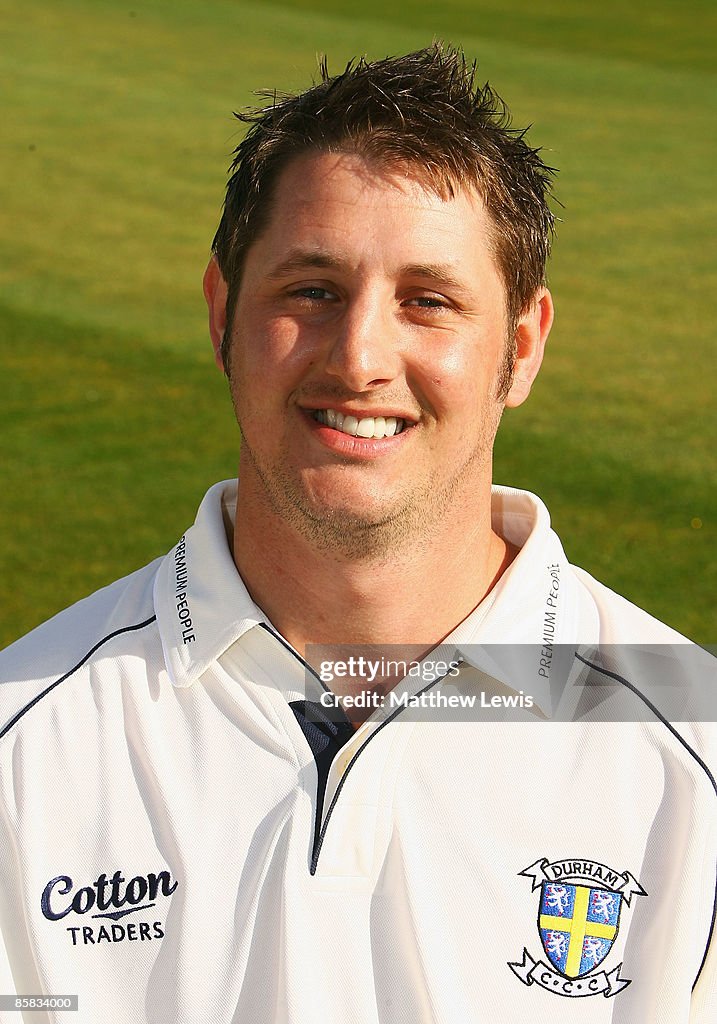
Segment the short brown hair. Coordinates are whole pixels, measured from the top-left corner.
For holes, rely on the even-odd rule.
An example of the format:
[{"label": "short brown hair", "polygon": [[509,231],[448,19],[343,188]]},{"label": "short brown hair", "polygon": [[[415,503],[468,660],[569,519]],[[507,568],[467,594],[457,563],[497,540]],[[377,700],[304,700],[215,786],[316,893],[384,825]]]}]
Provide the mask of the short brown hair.
[{"label": "short brown hair", "polygon": [[293,158],[308,151],[352,153],[385,165],[408,164],[422,183],[447,199],[466,186],[473,187],[482,198],[495,228],[491,242],[506,291],[508,320],[513,326],[543,283],[555,220],[548,203],[554,172],[525,141],[525,131],[511,128],[509,110],[488,84],[476,85],[476,63],[468,63],[462,51],[436,42],[430,47],[407,55],[369,62],[363,58],[350,62],[342,74],[330,77],[325,58],[320,63],[321,81],[301,94],[258,93],[272,102],[234,115],[251,127],[234,153],[221,221],[212,246],[227,287],[227,330],[222,351],[227,368],[229,337],[246,252],[267,223],[276,179]]}]

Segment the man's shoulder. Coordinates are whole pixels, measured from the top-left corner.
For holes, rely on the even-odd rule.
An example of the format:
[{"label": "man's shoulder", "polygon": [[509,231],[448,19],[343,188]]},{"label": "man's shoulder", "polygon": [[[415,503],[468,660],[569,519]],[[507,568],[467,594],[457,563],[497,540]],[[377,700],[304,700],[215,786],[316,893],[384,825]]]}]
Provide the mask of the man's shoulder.
[{"label": "man's shoulder", "polygon": [[623,693],[626,720],[659,721],[704,771],[711,797],[717,792],[717,661],[712,650],[700,646],[595,579],[582,569],[572,567],[585,592],[589,594],[599,619],[599,639],[588,653],[584,650],[577,655],[593,673],[589,680],[603,696],[612,688]]},{"label": "man's shoulder", "polygon": [[157,570],[162,561],[162,557],[97,591],[60,612],[0,652],[0,737],[23,709],[39,700],[46,693],[90,663],[111,644],[114,654],[119,650],[131,650],[138,636],[155,622],[153,590]]}]

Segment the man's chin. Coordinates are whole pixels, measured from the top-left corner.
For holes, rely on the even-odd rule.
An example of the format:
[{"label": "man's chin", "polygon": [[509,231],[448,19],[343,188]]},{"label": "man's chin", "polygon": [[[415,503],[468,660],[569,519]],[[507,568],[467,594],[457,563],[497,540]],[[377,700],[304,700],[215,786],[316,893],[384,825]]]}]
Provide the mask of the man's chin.
[{"label": "man's chin", "polygon": [[375,558],[395,549],[406,536],[406,518],[394,509],[387,509],[385,502],[382,507],[368,507],[364,504],[358,507],[352,504],[324,503],[304,500],[296,504],[291,519],[295,527],[318,549],[351,559]]},{"label": "man's chin", "polygon": [[316,502],[303,502],[300,507],[302,512],[310,521],[328,528],[336,528],[348,532],[364,532],[386,527],[397,521],[400,517],[396,510],[386,508],[385,504],[381,507],[368,507],[364,504],[359,506],[351,504],[340,505]]},{"label": "man's chin", "polygon": [[396,496],[386,489],[346,486],[347,480],[340,475],[332,481],[300,478],[286,471],[286,467],[276,466],[269,472],[261,472],[258,466],[248,460],[243,483],[257,482],[260,502],[288,527],[307,539],[318,549],[353,558],[362,558],[388,550],[410,531],[410,522],[423,502],[405,501],[402,508]]}]

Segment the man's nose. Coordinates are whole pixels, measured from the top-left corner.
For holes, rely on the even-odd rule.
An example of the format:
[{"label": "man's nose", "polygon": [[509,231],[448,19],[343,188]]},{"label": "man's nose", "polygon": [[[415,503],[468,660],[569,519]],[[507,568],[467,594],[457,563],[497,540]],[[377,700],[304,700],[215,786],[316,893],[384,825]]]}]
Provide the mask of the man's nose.
[{"label": "man's nose", "polygon": [[344,386],[354,392],[361,392],[393,381],[399,373],[402,362],[400,337],[401,325],[392,304],[386,296],[366,295],[348,304],[345,314],[335,326],[335,330],[327,356],[325,368],[328,374],[341,380]]}]

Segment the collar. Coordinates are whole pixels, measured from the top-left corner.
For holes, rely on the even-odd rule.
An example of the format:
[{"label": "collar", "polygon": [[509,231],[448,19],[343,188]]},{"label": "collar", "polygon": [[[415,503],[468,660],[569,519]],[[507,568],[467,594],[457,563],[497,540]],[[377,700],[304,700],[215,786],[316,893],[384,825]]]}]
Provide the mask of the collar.
[{"label": "collar", "polygon": [[154,585],[154,603],[168,675],[175,686],[184,687],[192,683],[233,644],[250,629],[268,620],[251,598],[235,566],[228,540],[237,501],[237,481],[224,481],[210,488],[201,504],[194,524],[166,556],[159,569]]},{"label": "collar", "polygon": [[466,664],[515,691],[522,689],[546,715],[550,716],[563,691],[573,663],[573,650],[580,634],[585,632],[587,625],[583,597],[559,539],[552,529],[548,509],[537,496],[529,492],[495,485],[492,489],[492,527],[497,534],[519,548],[517,556],[483,601],[443,642]]},{"label": "collar", "polygon": [[[559,540],[551,528],[548,510],[539,498],[529,492],[497,486],[492,490],[492,526],[497,533],[520,549],[514,561],[479,606],[432,652],[431,658],[459,656],[467,664],[515,689],[515,679],[548,715],[553,705],[550,673],[539,673],[541,651],[566,650],[578,640],[580,600],[577,584]],[[234,564],[228,539],[233,526],[237,496],[237,481],[224,481],[210,488],[200,506],[195,522],[163,560],[155,580],[154,601],[168,674],[176,687],[189,686],[249,630],[261,624],[277,632],[250,596]]]}]

